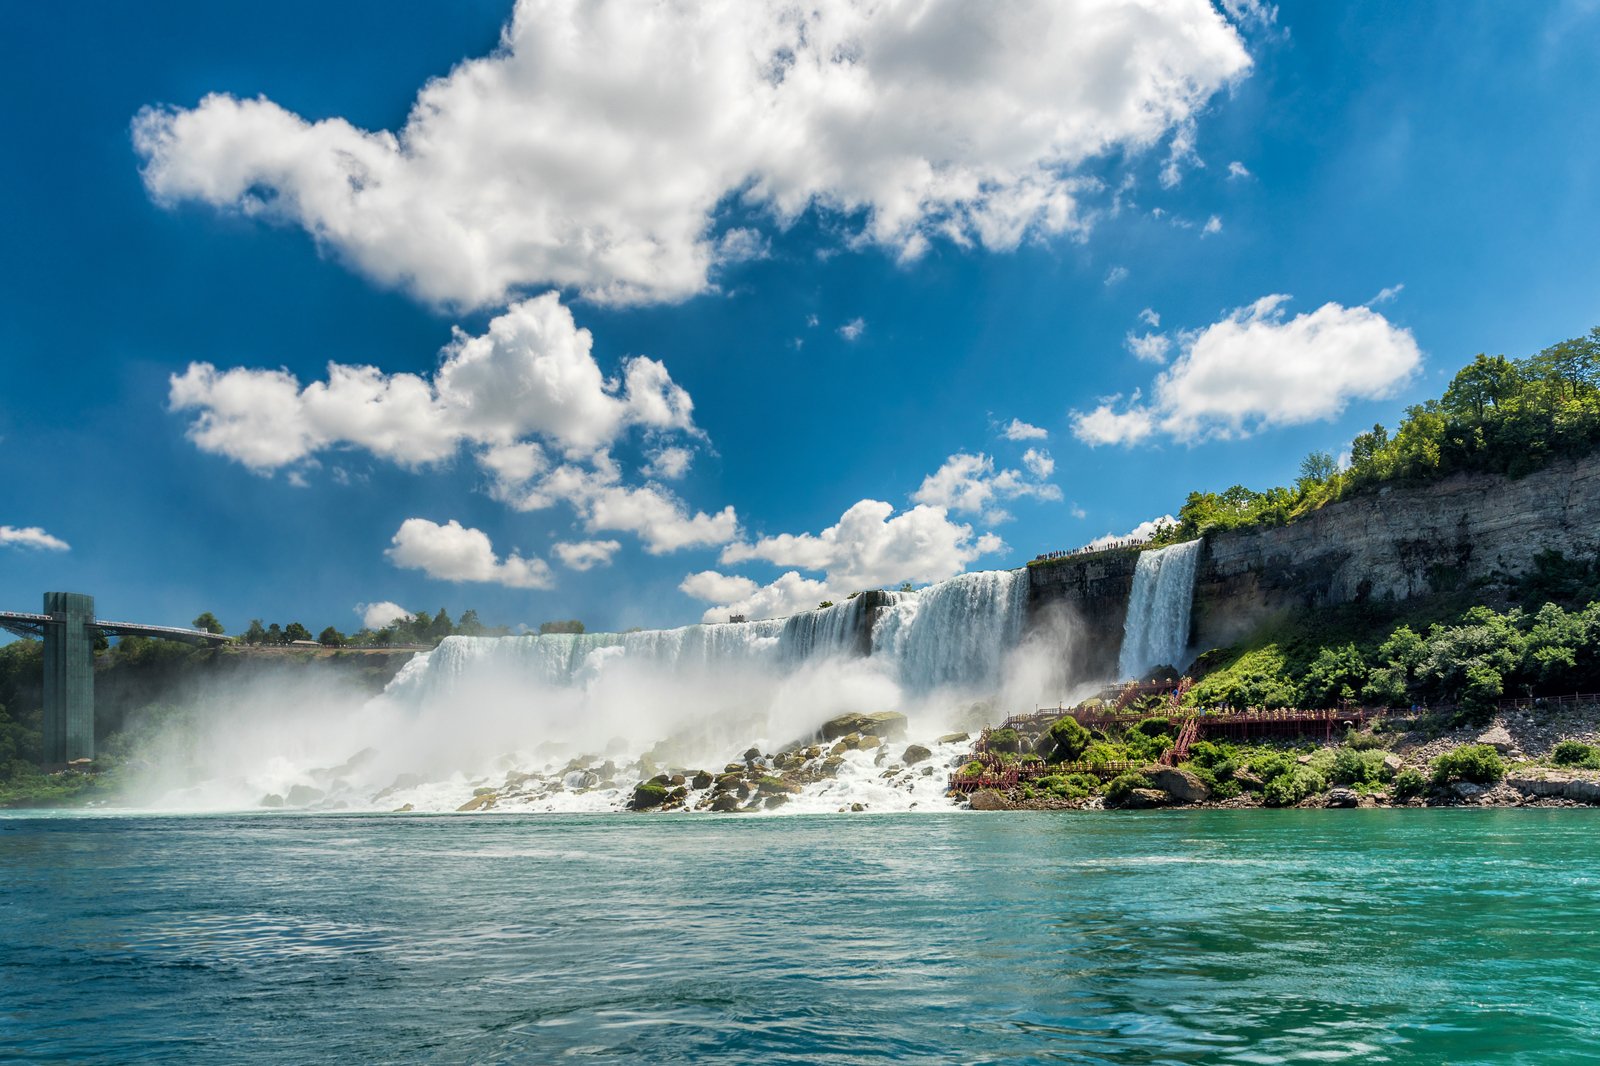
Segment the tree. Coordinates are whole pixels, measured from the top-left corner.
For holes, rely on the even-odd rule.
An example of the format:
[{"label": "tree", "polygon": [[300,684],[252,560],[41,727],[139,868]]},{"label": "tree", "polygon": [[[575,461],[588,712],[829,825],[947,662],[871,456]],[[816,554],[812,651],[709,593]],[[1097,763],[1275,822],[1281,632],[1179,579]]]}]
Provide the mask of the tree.
[{"label": "tree", "polygon": [[454,633],[454,626],[447,612],[441,607],[437,613],[428,624],[426,632],[426,641],[436,644]]},{"label": "tree", "polygon": [[456,632],[460,635],[471,637],[483,636],[485,628],[479,619],[477,612],[472,609],[467,609],[461,616],[456,625]]},{"label": "tree", "polygon": [[310,641],[312,636],[309,630],[302,624],[297,621],[289,624],[284,631],[284,642]]},{"label": "tree", "polygon": [[316,640],[324,646],[333,647],[343,646],[347,639],[337,629],[330,625],[321,632]]},{"label": "tree", "polygon": [[225,633],[225,628],[212,612],[206,611],[193,620],[192,626],[196,629],[210,633],[220,635]]},{"label": "tree", "polygon": [[1305,483],[1316,483],[1326,481],[1338,473],[1338,464],[1332,455],[1325,451],[1314,451],[1303,459],[1300,466],[1300,482]]},{"label": "tree", "polygon": [[264,644],[267,640],[268,633],[260,619],[252,619],[244,637],[245,643],[252,645]]},{"label": "tree", "polygon": [[569,620],[547,621],[540,624],[538,631],[540,635],[561,634],[581,634],[585,632],[584,622],[574,619]]},{"label": "tree", "polygon": [[265,639],[265,643],[273,645],[282,645],[287,641],[283,630],[278,623],[273,623],[267,628]]}]

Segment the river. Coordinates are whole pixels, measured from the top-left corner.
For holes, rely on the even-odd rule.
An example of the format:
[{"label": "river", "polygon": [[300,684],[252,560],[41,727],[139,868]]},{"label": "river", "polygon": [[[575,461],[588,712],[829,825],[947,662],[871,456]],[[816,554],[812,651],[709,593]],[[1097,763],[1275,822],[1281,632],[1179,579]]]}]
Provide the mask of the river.
[{"label": "river", "polygon": [[1571,1063],[1600,1061],[1600,884],[1596,812],[1539,810],[1253,811],[1110,814],[935,813],[798,816],[39,815],[11,811],[0,823],[0,1059],[93,1062],[558,1061],[782,1063],[909,1062],[1233,1063]]}]

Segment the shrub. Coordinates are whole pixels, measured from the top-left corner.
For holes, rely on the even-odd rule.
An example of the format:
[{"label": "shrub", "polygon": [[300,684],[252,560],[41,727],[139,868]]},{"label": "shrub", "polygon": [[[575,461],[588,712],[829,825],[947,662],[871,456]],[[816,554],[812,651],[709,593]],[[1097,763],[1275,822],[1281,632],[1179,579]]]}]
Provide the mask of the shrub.
[{"label": "shrub", "polygon": [[1116,806],[1125,803],[1136,789],[1148,787],[1148,782],[1144,775],[1136,772],[1126,772],[1113,779],[1106,788],[1106,800]]},{"label": "shrub", "polygon": [[1154,762],[1174,743],[1172,736],[1163,733],[1151,736],[1135,731],[1129,733],[1124,744],[1129,757],[1135,761]]},{"label": "shrub", "polygon": [[1400,771],[1394,779],[1393,788],[1395,796],[1402,799],[1407,799],[1422,793],[1427,785],[1427,779],[1415,769],[1407,768]]},{"label": "shrub", "polygon": [[1124,761],[1129,758],[1128,752],[1122,747],[1104,742],[1094,742],[1084,751],[1082,760],[1092,766],[1103,766],[1112,762]]},{"label": "shrub", "polygon": [[1279,774],[1268,781],[1263,791],[1264,799],[1267,805],[1277,807],[1291,806],[1326,788],[1327,782],[1321,774],[1307,766],[1294,765],[1292,769]]},{"label": "shrub", "polygon": [[1478,784],[1489,784],[1499,781],[1504,775],[1504,765],[1496,749],[1486,744],[1463,746],[1439,756],[1433,763],[1433,782],[1437,785],[1443,785],[1462,780]]},{"label": "shrub", "polygon": [[1191,744],[1189,751],[1191,761],[1206,767],[1213,767],[1227,756],[1223,748],[1214,742],[1201,740]]},{"label": "shrub", "polygon": [[1086,794],[1098,792],[1101,787],[1101,780],[1096,775],[1085,773],[1074,773],[1066,777],[1066,781],[1070,784],[1085,790]]},{"label": "shrub", "polygon": [[988,736],[987,743],[989,751],[1015,753],[1020,752],[1021,745],[1019,736],[1015,730],[1010,728],[1003,728],[992,731]]},{"label": "shrub", "polygon": [[1600,749],[1576,740],[1564,740],[1555,745],[1551,754],[1552,761],[1558,765],[1596,769],[1600,769]]},{"label": "shrub", "polygon": [[1345,747],[1358,751],[1366,751],[1382,749],[1385,745],[1384,739],[1371,732],[1361,732],[1352,727],[1348,731],[1344,742]]},{"label": "shrub", "polygon": [[1048,746],[1049,751],[1045,753],[1048,760],[1056,762],[1069,762],[1079,760],[1092,743],[1092,739],[1088,731],[1071,716],[1064,716],[1055,722],[1049,729],[1040,746],[1042,748]]},{"label": "shrub", "polygon": [[1134,731],[1148,737],[1155,737],[1171,733],[1172,722],[1166,717],[1148,717],[1138,722],[1134,727]]},{"label": "shrub", "polygon": [[1069,776],[1054,775],[1039,779],[1038,785],[1053,796],[1068,799],[1080,799],[1089,795],[1089,790],[1084,788],[1076,780],[1087,775],[1073,775]]},{"label": "shrub", "polygon": [[1334,782],[1343,785],[1377,785],[1387,777],[1383,754],[1373,751],[1356,751],[1344,749],[1337,752],[1333,759],[1329,774]]},{"label": "shrub", "polygon": [[982,775],[985,771],[985,767],[981,762],[974,760],[963,766],[960,772],[961,775],[970,777]]}]

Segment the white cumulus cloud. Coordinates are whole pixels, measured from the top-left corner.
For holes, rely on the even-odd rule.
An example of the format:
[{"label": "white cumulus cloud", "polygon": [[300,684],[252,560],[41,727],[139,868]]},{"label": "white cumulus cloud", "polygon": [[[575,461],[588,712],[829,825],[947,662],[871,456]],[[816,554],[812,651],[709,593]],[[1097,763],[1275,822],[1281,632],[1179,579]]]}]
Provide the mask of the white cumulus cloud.
[{"label": "white cumulus cloud", "polygon": [[[449,459],[463,443],[506,447],[526,437],[540,437],[563,449],[587,450],[607,446],[629,427],[693,432],[692,401],[660,362],[641,356],[623,362],[620,377],[607,379],[592,355],[592,339],[553,292],[515,304],[494,319],[480,337],[458,332],[431,378],[409,373],[387,374],[372,366],[328,363],[328,379],[303,386],[287,371],[238,368],[223,371],[203,361],[170,378],[169,403],[173,410],[197,412],[187,434],[200,449],[229,457],[263,473],[299,462],[332,447],[358,447],[409,467]],[[523,461],[534,461],[524,445]]]},{"label": "white cumulus cloud", "polygon": [[1148,540],[1160,529],[1165,526],[1173,526],[1177,524],[1176,519],[1169,514],[1142,522],[1126,533],[1108,533],[1089,542],[1086,546],[1091,549],[1104,547],[1117,542],[1132,541],[1142,542]]},{"label": "white cumulus cloud", "polygon": [[1002,550],[1004,544],[992,534],[975,535],[970,526],[950,521],[946,508],[921,504],[897,515],[890,503],[867,499],[852,505],[835,524],[816,534],[782,534],[728,545],[720,555],[724,565],[760,559],[778,566],[826,573],[825,587],[855,589],[879,587],[909,580],[918,583],[936,581],[958,574],[977,557]]},{"label": "white cumulus cloud", "polygon": [[766,586],[759,586],[751,581],[749,591],[720,605],[707,609],[702,616],[702,621],[708,623],[725,622],[736,616],[751,620],[785,617],[815,608],[830,597],[826,582],[806,578],[795,571],[788,571]]},{"label": "white cumulus cloud", "polygon": [[63,540],[50,534],[40,527],[14,527],[7,525],[0,525],[0,547],[14,547],[53,551],[70,551],[70,545]]},{"label": "white cumulus cloud", "polygon": [[1010,441],[1018,441],[1049,438],[1048,431],[1040,427],[1024,422],[1019,419],[1013,418],[1001,431],[1001,436]]},{"label": "white cumulus cloud", "polygon": [[421,88],[405,124],[395,131],[362,129],[343,117],[307,119],[264,97],[206,96],[193,107],[146,107],[132,123],[146,188],[159,203],[194,202],[301,227],[363,274],[431,301],[482,307],[538,284],[575,288],[594,300],[673,301],[707,290],[719,263],[764,254],[764,242],[738,230],[717,233],[717,207],[733,199],[763,210],[780,227],[816,207],[859,229],[846,237],[913,259],[935,239],[1005,251],[1030,236],[1084,232],[1082,164],[1174,140],[1169,172],[1193,158],[1194,120],[1216,94],[1245,74],[1252,63],[1237,28],[1207,0],[1021,0],[1011,3],[734,0],[641,4],[625,0],[520,0],[493,54],[467,61]]},{"label": "white cumulus cloud", "polygon": [[620,541],[612,540],[592,540],[576,542],[559,542],[553,545],[552,551],[569,570],[586,571],[598,566],[609,565],[614,555],[621,547]]},{"label": "white cumulus cloud", "polygon": [[1138,393],[1119,409],[1115,398],[1074,416],[1074,434],[1091,445],[1135,443],[1159,433],[1181,442],[1243,437],[1263,429],[1330,419],[1340,414],[1352,400],[1387,398],[1415,374],[1422,355],[1410,330],[1395,326],[1370,307],[1330,303],[1288,319],[1282,306],[1290,297],[1270,294],[1198,331],[1179,334],[1180,355],[1157,377],[1149,402],[1141,402]]},{"label": "white cumulus cloud", "polygon": [[757,582],[747,577],[736,575],[728,575],[712,570],[706,570],[686,576],[679,586],[680,591],[694,598],[715,603],[730,601],[750,596],[760,588]]},{"label": "white cumulus cloud", "polygon": [[1165,363],[1171,347],[1171,339],[1164,334],[1151,332],[1140,335],[1129,332],[1125,338],[1125,346],[1137,360],[1159,364]]},{"label": "white cumulus cloud", "polygon": [[541,559],[526,559],[514,552],[502,559],[497,557],[489,537],[478,529],[464,527],[453,518],[443,526],[426,519],[413,517],[405,520],[392,539],[392,547],[384,552],[397,567],[421,570],[431,577],[448,581],[498,584],[509,588],[540,589],[552,587],[553,580],[549,566]]},{"label": "white cumulus cloud", "polygon": [[1030,448],[1022,460],[1033,478],[1016,469],[996,469],[993,459],[985,454],[959,453],[949,456],[937,471],[927,476],[911,498],[914,502],[955,511],[982,515],[991,524],[1011,517],[997,506],[1001,501],[1025,497],[1059,501],[1062,497],[1058,487],[1042,482],[1053,470],[1054,464],[1046,452]]},{"label": "white cumulus cloud", "polygon": [[381,630],[399,620],[412,617],[412,612],[391,601],[380,601],[382,602],[357,604],[354,610],[361,618],[363,627],[372,630]]},{"label": "white cumulus cloud", "polygon": [[837,332],[840,337],[849,342],[857,341],[865,330],[866,324],[863,318],[857,317],[847,322],[838,328]]}]

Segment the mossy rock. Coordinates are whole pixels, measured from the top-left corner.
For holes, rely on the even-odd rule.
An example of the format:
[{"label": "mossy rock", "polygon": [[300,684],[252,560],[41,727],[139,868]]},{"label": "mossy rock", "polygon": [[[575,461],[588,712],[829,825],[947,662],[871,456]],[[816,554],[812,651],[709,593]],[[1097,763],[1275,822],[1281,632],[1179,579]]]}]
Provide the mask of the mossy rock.
[{"label": "mossy rock", "polygon": [[899,712],[852,713],[837,715],[823,724],[820,730],[821,737],[825,740],[836,740],[853,733],[857,733],[888,739],[903,735],[907,729],[907,717]]},{"label": "mossy rock", "polygon": [[628,809],[638,811],[658,808],[666,802],[669,792],[665,782],[653,779],[637,785],[628,805]]}]

